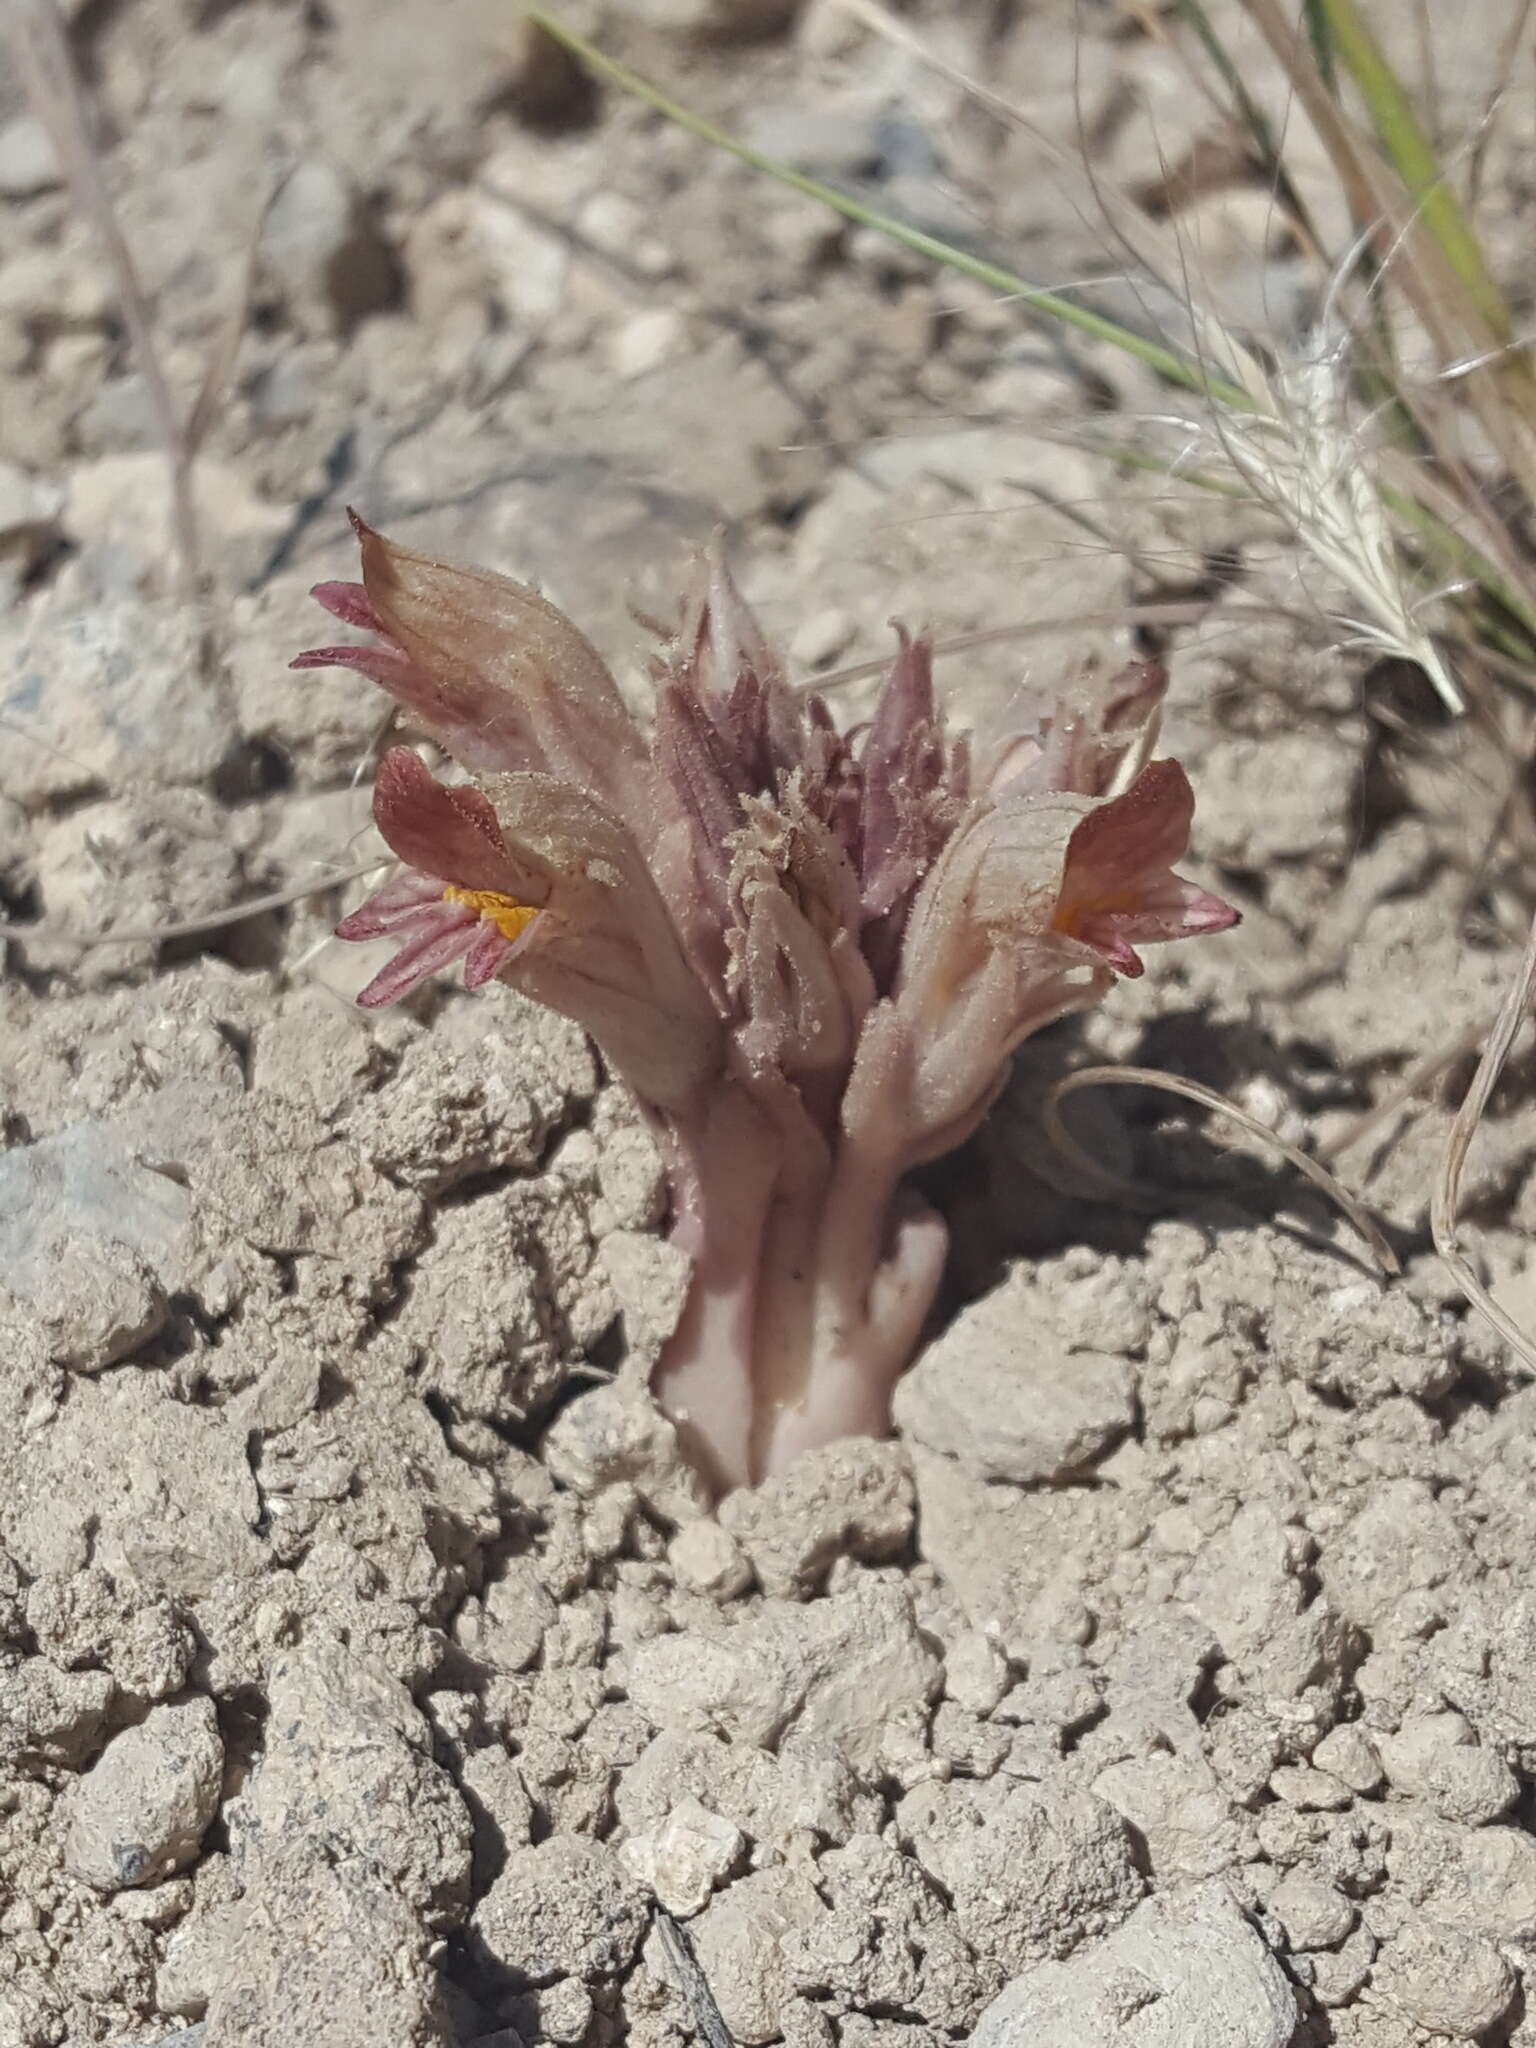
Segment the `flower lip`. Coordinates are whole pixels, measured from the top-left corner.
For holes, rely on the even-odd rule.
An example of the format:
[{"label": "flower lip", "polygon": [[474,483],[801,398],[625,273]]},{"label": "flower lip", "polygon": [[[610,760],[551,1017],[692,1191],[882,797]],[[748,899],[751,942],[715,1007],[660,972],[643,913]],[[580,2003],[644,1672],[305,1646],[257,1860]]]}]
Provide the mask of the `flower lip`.
[{"label": "flower lip", "polygon": [[479,790],[466,785],[442,785],[410,748],[392,748],[381,757],[374,780],[374,817],[380,833],[395,854],[409,866],[455,888],[523,900],[530,877],[523,875],[507,850],[494,805]]},{"label": "flower lip", "polygon": [[402,941],[401,948],[356,998],[365,1010],[389,1005],[441,969],[463,959],[465,986],[472,991],[493,979],[519,948],[519,943],[541,914],[536,907],[519,903],[495,891],[466,891],[419,874],[408,874],[391,883],[337,925],[337,937],[360,941],[395,935]]},{"label": "flower lip", "polygon": [[361,630],[383,633],[382,625],[362,583],[357,581],[323,581],[311,587],[310,594],[326,612],[346,624]]},{"label": "flower lip", "polygon": [[1150,764],[1126,793],[1091,810],[1072,831],[1052,930],[1095,951],[1116,973],[1135,979],[1145,970],[1134,946],[1226,930],[1241,921],[1239,911],[1175,873],[1172,864],[1186,852],[1193,809],[1193,794],[1183,769],[1170,760]]},{"label": "flower lip", "polygon": [[465,986],[475,988],[496,977],[540,916],[539,881],[509,853],[494,806],[477,788],[441,785],[411,749],[395,747],[382,757],[375,777],[374,812],[379,831],[407,869],[339,923],[337,936],[358,942],[398,934],[402,948],[357,998],[363,1008],[378,1008],[394,1001],[439,969],[463,958]]}]

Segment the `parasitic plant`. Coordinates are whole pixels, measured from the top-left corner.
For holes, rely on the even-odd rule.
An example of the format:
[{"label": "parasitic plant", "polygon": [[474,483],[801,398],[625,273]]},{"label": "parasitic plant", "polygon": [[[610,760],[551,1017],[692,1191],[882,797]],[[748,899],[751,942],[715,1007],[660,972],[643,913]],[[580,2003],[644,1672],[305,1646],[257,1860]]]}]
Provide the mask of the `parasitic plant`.
[{"label": "parasitic plant", "polygon": [[374,787],[376,824],[405,869],[340,924],[343,939],[396,938],[400,950],[358,999],[380,1007],[457,960],[471,988],[498,978],[582,1024],[643,1109],[664,1153],[672,1194],[672,1236],[694,1261],[685,1311],[657,1366],[654,1390],[709,1479],[722,1489],[773,1474],[805,1446],[887,1428],[891,1393],[931,1307],[946,1253],[945,1224],[906,1182],[911,1170],[962,1143],[997,1096],[1019,1042],[1142,970],[1136,946],[1230,927],[1236,912],[1173,872],[1187,845],[1193,796],[1177,763],[1146,760],[1165,678],[1148,662],[1068,692],[1031,731],[1004,735],[976,759],[935,708],[927,643],[903,634],[867,725],[843,734],[821,699],[793,690],[718,556],[711,553],[654,665],[655,711],[644,727],[632,717],[599,654],[562,614],[526,586],[399,548],[358,521],[363,581],[318,586],[319,603],[372,641],[312,650],[296,666],[348,665],[376,681],[471,780],[445,784],[407,747],[383,755]]}]

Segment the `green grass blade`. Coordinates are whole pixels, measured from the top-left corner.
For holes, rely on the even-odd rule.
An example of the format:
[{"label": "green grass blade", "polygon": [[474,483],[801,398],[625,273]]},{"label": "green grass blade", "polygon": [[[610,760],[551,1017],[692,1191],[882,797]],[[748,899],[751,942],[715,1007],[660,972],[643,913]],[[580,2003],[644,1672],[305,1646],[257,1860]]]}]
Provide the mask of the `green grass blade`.
[{"label": "green grass blade", "polygon": [[1033,285],[1016,274],[887,214],[748,145],[671,98],[630,68],[607,56],[572,29],[540,8],[529,9],[528,19],[568,50],[592,75],[640,99],[684,130],[861,226],[868,227],[940,265],[963,274],[1147,365],[1168,381],[1237,410],[1252,412],[1255,400],[1241,386],[1206,370],[1200,363],[1044,287]]},{"label": "green grass blade", "polygon": [[1488,557],[1416,498],[1384,482],[1377,485],[1384,506],[1417,536],[1424,552],[1439,572],[1464,576],[1475,582],[1491,604],[1513,617],[1536,642],[1536,603],[1518,589]]},{"label": "green grass blade", "polygon": [[1514,330],[1506,304],[1486,264],[1478,238],[1446,179],[1410,98],[1353,0],[1313,0],[1335,55],[1358,87],[1380,142],[1406,188],[1421,221],[1495,341],[1507,344]]},{"label": "green grass blade", "polygon": [[1303,15],[1318,71],[1330,93],[1337,97],[1337,70],[1333,38],[1325,11],[1325,0],[1303,0]]}]

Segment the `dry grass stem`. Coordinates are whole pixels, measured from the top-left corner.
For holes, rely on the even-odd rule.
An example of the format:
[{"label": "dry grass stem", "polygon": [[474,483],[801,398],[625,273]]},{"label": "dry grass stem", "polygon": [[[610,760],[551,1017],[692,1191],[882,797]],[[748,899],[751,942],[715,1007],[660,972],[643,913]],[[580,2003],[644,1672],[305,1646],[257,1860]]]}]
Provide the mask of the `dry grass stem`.
[{"label": "dry grass stem", "polygon": [[82,934],[56,930],[43,923],[0,922],[0,940],[24,941],[41,937],[54,944],[72,944],[85,951],[108,945],[167,941],[211,932],[241,922],[253,916],[319,895],[396,863],[391,855],[359,863],[310,883],[290,885],[215,912],[156,926],[133,927],[93,934]]},{"label": "dry grass stem", "polygon": [[1430,1216],[1435,1249],[1468,1302],[1481,1313],[1526,1366],[1536,1372],[1536,1347],[1487,1289],[1457,1244],[1457,1218],[1463,1173],[1468,1152],[1517,1035],[1530,1012],[1536,991],[1536,925],[1534,921],[1519,968],[1497,1017],[1469,1091],[1452,1124],[1432,1194]]},{"label": "dry grass stem", "polygon": [[178,415],[159,357],[149,308],[111,197],[94,136],[91,117],[56,0],[7,0],[7,19],[16,62],[35,111],[65,169],[74,200],[99,236],[111,268],[126,328],[170,471],[173,536],[182,586],[189,593],[196,588],[200,567],[200,538],[191,470],[192,442]]},{"label": "dry grass stem", "polygon": [[[1210,382],[1231,380],[1247,405],[1212,399],[1204,422],[1190,422],[1237,478],[1358,606],[1358,614],[1337,619],[1354,641],[1421,666],[1453,713],[1465,709],[1464,692],[1419,616],[1425,596],[1412,588],[1360,424],[1353,418],[1348,381],[1354,338],[1324,330],[1305,359],[1271,377],[1205,293],[1183,242],[1154,223],[1130,197],[1097,178],[1086,153],[1072,168],[1088,180],[1097,210],[1140,273],[1181,302]],[[838,0],[845,11],[964,90],[976,103],[1033,136],[1037,131],[1017,107],[931,50],[877,0]],[[1330,122],[1330,147],[1349,195],[1372,223],[1371,240],[1390,225],[1384,196],[1357,158],[1342,117],[1315,77],[1308,83],[1325,101],[1316,118]],[[1036,135],[1054,161],[1066,154]],[[1294,79],[1303,57],[1291,50],[1290,65]],[[1172,467],[1186,472],[1190,463],[1181,458]],[[1310,115],[1314,106],[1297,82]]]},{"label": "dry grass stem", "polygon": [[683,1927],[666,1911],[658,1908],[655,1914],[655,1926],[676,1987],[691,2016],[697,2038],[708,2048],[734,2048],[734,2039],[724,2019]]},{"label": "dry grass stem", "polygon": [[236,358],[246,329],[258,275],[262,239],[271,211],[285,180],[275,180],[260,201],[252,223],[240,268],[235,296],[216,333],[202,379],[186,420],[182,436],[189,464],[197,454],[215,422],[233,374]]},{"label": "dry grass stem", "polygon": [[1073,1165],[1098,1182],[1121,1192],[1135,1184],[1139,1200],[1161,1207],[1167,1202],[1167,1191],[1126,1182],[1103,1167],[1067,1130],[1059,1109],[1066,1097],[1085,1088],[1101,1086],[1142,1086],[1190,1100],[1232,1120],[1251,1136],[1274,1148],[1339,1208],[1369,1247],[1380,1269],[1389,1276],[1400,1272],[1400,1262],[1368,1210],[1320,1163],[1217,1091],[1191,1080],[1143,1067],[1106,1065],[1082,1069],[1063,1077],[1052,1087],[1042,1106],[1042,1118],[1049,1140]]},{"label": "dry grass stem", "polygon": [[1315,1158],[1325,1165],[1358,1146],[1390,1120],[1393,1115],[1426,1090],[1479,1045],[1493,1020],[1484,1019],[1443,1047],[1413,1065],[1380,1100],[1328,1142],[1318,1147]]},{"label": "dry grass stem", "polygon": [[[1073,632],[1120,626],[1174,627],[1200,624],[1213,617],[1230,624],[1280,620],[1316,627],[1318,617],[1299,608],[1231,600],[1223,597],[1135,604],[1019,622],[937,639],[931,648],[935,658]],[[820,693],[883,674],[889,661],[883,658],[852,664],[801,681],[799,689]]]}]

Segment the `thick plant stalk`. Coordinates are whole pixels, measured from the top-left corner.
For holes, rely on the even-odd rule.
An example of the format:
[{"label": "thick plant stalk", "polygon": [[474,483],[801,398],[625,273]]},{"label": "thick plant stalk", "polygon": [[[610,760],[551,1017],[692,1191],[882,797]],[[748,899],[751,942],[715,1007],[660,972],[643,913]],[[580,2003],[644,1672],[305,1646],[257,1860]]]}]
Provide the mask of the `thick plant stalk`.
[{"label": "thick plant stalk", "polygon": [[696,1142],[686,1182],[675,1189],[673,1240],[693,1259],[693,1275],[682,1318],[667,1347],[655,1386],[697,1463],[721,1490],[747,1483],[752,1467],[752,1438],[756,1406],[752,1369],[764,1248],[774,1181],[772,1156],[762,1144],[757,1115],[735,1090],[716,1101]]}]

